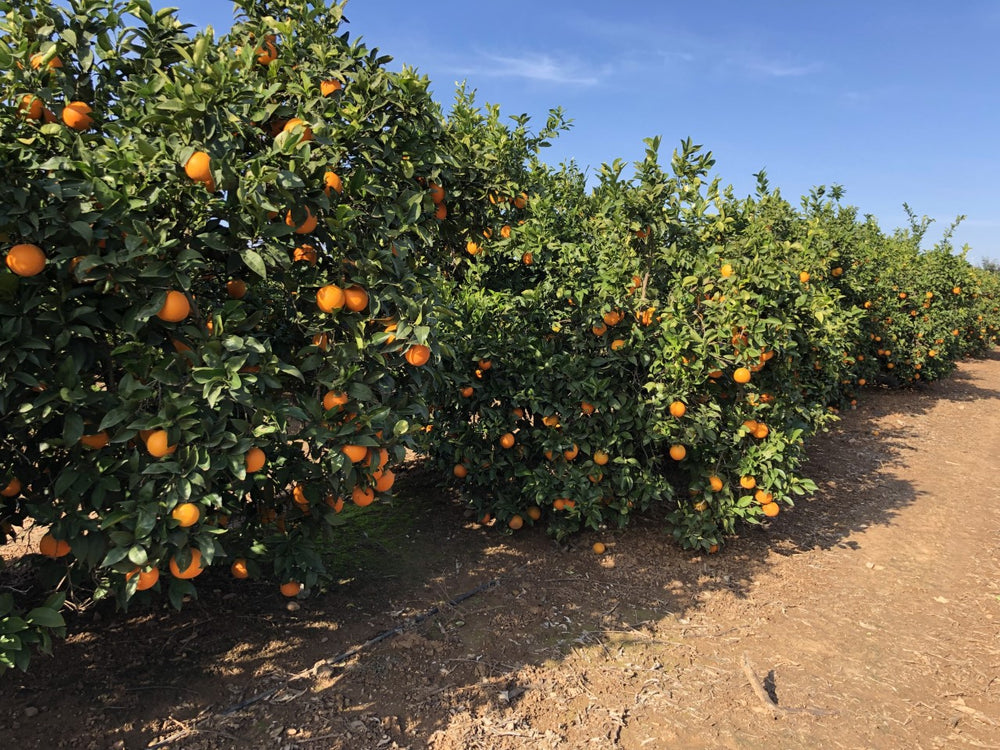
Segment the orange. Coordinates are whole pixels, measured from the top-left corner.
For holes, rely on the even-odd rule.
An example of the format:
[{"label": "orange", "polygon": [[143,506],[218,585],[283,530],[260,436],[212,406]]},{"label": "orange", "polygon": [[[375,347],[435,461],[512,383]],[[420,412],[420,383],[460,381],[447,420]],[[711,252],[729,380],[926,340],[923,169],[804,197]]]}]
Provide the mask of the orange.
[{"label": "orange", "polygon": [[70,553],[70,546],[68,542],[64,540],[58,540],[49,532],[42,537],[39,542],[39,552],[44,555],[53,559],[65,556]]},{"label": "orange", "polygon": [[156,315],[160,319],[167,322],[179,322],[184,320],[190,313],[191,308],[188,299],[184,293],[176,290],[169,290],[166,294],[165,300],[163,305]]},{"label": "orange", "polygon": [[247,566],[247,561],[243,558],[238,558],[231,564],[231,572],[234,578],[241,579],[248,579],[249,573]]},{"label": "orange", "polygon": [[585,401],[581,403],[581,409],[582,413],[586,415],[592,415],[595,411],[595,406]]},{"label": "orange", "polygon": [[332,409],[340,407],[347,403],[349,399],[348,395],[344,392],[338,392],[330,390],[324,395],[322,403],[324,410],[328,411]]},{"label": "orange", "polygon": [[954,286],[952,290],[953,294],[959,295],[962,291],[960,286]]},{"label": "orange", "polygon": [[579,452],[578,446],[574,443],[570,449],[563,451],[563,455],[566,460],[570,461],[574,460],[577,456]]},{"label": "orange", "polygon": [[778,504],[774,502],[770,502],[762,506],[762,510],[765,516],[770,517],[774,517],[778,515],[780,511]]},{"label": "orange", "polygon": [[185,528],[192,526],[199,520],[201,514],[199,508],[196,504],[189,502],[178,504],[171,512],[171,517],[178,522],[180,527]]},{"label": "orange", "polygon": [[763,439],[767,437],[769,433],[769,429],[767,425],[763,423],[758,423],[757,428],[753,432],[754,437],[759,439]]},{"label": "orange", "polygon": [[78,131],[83,131],[89,129],[93,124],[93,120],[89,113],[93,111],[90,106],[83,102],[75,101],[66,105],[62,113],[62,119],[67,126]]},{"label": "orange", "polygon": [[[502,238],[507,239],[511,236],[511,228],[509,225],[505,225],[501,227],[500,234]],[[527,254],[530,255],[530,253]]]},{"label": "orange", "polygon": [[404,356],[407,362],[413,366],[422,366],[428,362],[430,358],[430,348],[421,344],[415,344],[406,351]]},{"label": "orange", "polygon": [[[41,67],[45,54],[46,53],[36,53],[30,57],[30,64],[31,68],[36,70]],[[48,62],[47,67],[50,69],[55,69],[62,68],[63,64],[61,60],[57,55]]]},{"label": "orange", "polygon": [[159,569],[154,567],[147,572],[138,567],[136,567],[126,575],[126,579],[129,580],[138,574],[138,579],[136,587],[137,591],[147,590],[153,587],[159,579],[160,573]]},{"label": "orange", "polygon": [[18,478],[14,477],[10,481],[6,487],[0,492],[0,496],[9,498],[16,497],[21,492],[22,484]]},{"label": "orange", "polygon": [[333,284],[329,284],[322,287],[318,290],[316,295],[318,307],[324,312],[331,313],[339,310],[345,305],[346,297],[344,290],[338,286]]},{"label": "orange", "polygon": [[467,398],[471,398],[474,393],[474,388],[471,386],[465,386],[460,391],[462,397]]},{"label": "orange", "polygon": [[161,429],[152,432],[146,440],[146,448],[150,455],[156,458],[160,458],[172,454],[176,451],[177,445],[168,445],[168,431]]},{"label": "orange", "polygon": [[758,488],[754,495],[755,500],[760,504],[763,505],[773,502],[773,494],[762,489]]},{"label": "orange", "polygon": [[669,409],[671,415],[677,418],[680,418],[684,416],[686,412],[686,406],[683,402],[675,401],[670,404]]},{"label": "orange", "polygon": [[809,282],[810,278],[810,274],[806,271],[802,271],[799,275],[800,282],[804,284]]},{"label": "orange", "polygon": [[44,109],[42,100],[36,96],[31,94],[24,94],[21,98],[18,108],[19,114],[28,119],[39,120],[42,118]]},{"label": "orange", "polygon": [[331,189],[339,194],[343,192],[343,185],[342,178],[336,173],[332,171],[327,171],[324,175],[324,191],[329,197]]},{"label": "orange", "polygon": [[507,432],[500,439],[500,445],[505,449],[509,449],[513,447],[515,443],[515,436],[511,433]]},{"label": "orange", "polygon": [[301,224],[297,224],[292,212],[290,209],[286,215],[286,225],[296,228],[293,231],[298,234],[310,233],[316,229],[318,222],[316,218],[308,207],[304,207],[305,217]]},{"label": "orange", "polygon": [[354,503],[360,507],[365,507],[371,504],[374,500],[374,491],[371,489],[366,489],[356,485],[352,493],[352,499]]},{"label": "orange", "polygon": [[184,166],[185,172],[189,178],[206,186],[210,192],[214,192],[215,184],[211,169],[211,157],[206,153],[201,151],[195,151]]},{"label": "orange", "polygon": [[753,489],[756,485],[756,479],[752,476],[742,476],[740,479],[740,484],[742,488],[747,489]]},{"label": "orange", "polygon": [[675,444],[670,447],[669,454],[672,459],[676,461],[681,461],[686,457],[687,451],[685,445]]},{"label": "orange", "polygon": [[750,371],[744,367],[740,367],[735,370],[733,374],[733,380],[737,383],[744,384],[750,381],[751,375]]},{"label": "orange", "polygon": [[611,326],[617,325],[621,321],[623,317],[621,313],[617,311],[610,311],[603,314],[603,319],[606,325]]},{"label": "orange", "polygon": [[594,463],[600,466],[605,466],[608,462],[610,457],[608,453],[602,450],[596,450],[593,454],[593,459]]},{"label": "orange", "polygon": [[523,192],[513,199],[514,206],[518,209],[524,209],[526,206],[528,201],[528,197],[527,193]]},{"label": "orange", "polygon": [[435,218],[439,220],[444,220],[447,216],[447,209],[446,205],[442,202],[436,206],[435,214]]},{"label": "orange", "polygon": [[446,196],[444,189],[439,185],[431,181],[428,186],[433,202],[438,205],[443,204]]},{"label": "orange", "polygon": [[353,444],[346,444],[341,447],[341,452],[350,459],[353,463],[357,463],[363,460],[367,457],[369,452],[367,447]]},{"label": "orange", "polygon": [[369,300],[369,296],[365,289],[358,285],[353,285],[344,289],[345,301],[345,306],[350,310],[356,312],[361,312],[368,306]]},{"label": "orange", "polygon": [[15,244],[6,255],[6,264],[13,273],[23,277],[30,277],[41,273],[47,261],[45,254],[36,244]]},{"label": "orange", "polygon": [[280,592],[286,597],[292,598],[298,596],[302,588],[300,583],[291,579],[290,581],[283,583],[280,587]]},{"label": "orange", "polygon": [[312,340],[312,344],[323,351],[327,351],[329,346],[329,337],[327,333],[318,333],[313,336]]},{"label": "orange", "polygon": [[841,267],[836,267],[831,270],[831,274],[835,277],[840,277],[843,273],[843,268]]},{"label": "orange", "polygon": [[559,415],[549,415],[543,417],[542,421],[545,426],[557,428],[560,426],[559,419]]},{"label": "orange", "polygon": [[526,265],[533,265],[533,254],[530,252],[525,252],[522,256],[522,262]]},{"label": "orange", "polygon": [[616,351],[623,349],[627,343],[622,339],[614,339],[611,344],[611,350]]},{"label": "orange", "polygon": [[300,142],[304,142],[313,140],[313,132],[310,126],[303,120],[297,117],[293,117],[286,122],[281,131],[290,134],[298,128],[301,135]]},{"label": "orange", "polygon": [[309,501],[305,494],[305,486],[300,483],[295,485],[294,486],[292,492],[293,501],[296,505],[308,507]]},{"label": "orange", "polygon": [[471,240],[467,242],[466,247],[467,252],[471,255],[474,256],[480,253],[482,249],[481,245]]},{"label": "orange", "polygon": [[202,573],[204,569],[201,564],[202,556],[200,550],[193,548],[190,551],[190,562],[186,568],[180,569],[176,556],[172,557],[169,562],[169,569],[174,577],[180,579],[191,579],[196,577]]},{"label": "orange", "polygon": [[304,261],[312,265],[316,265],[317,261],[317,252],[313,246],[309,245],[303,245],[295,248],[293,252],[293,262]]},{"label": "orange", "polygon": [[603,555],[606,550],[606,545],[601,542],[595,542],[592,546],[592,550],[595,554],[599,555]]},{"label": "orange", "polygon": [[607,332],[607,327],[604,323],[597,325],[593,326],[591,330],[595,336],[600,336]]},{"label": "orange", "polygon": [[343,510],[344,504],[344,500],[341,496],[336,498],[331,494],[326,497],[324,501],[327,506],[334,510],[334,512],[339,514]]},{"label": "orange", "polygon": [[523,518],[519,515],[515,515],[508,521],[508,526],[513,530],[518,530],[522,528],[524,523]]},{"label": "orange", "polygon": [[342,89],[343,85],[339,80],[333,79],[322,80],[320,84],[321,95],[325,97],[330,95]]},{"label": "orange", "polygon": [[379,492],[388,492],[393,486],[395,478],[395,474],[390,470],[385,470],[379,478],[378,476],[375,486],[375,490]]},{"label": "orange", "polygon": [[81,436],[80,443],[85,446],[92,449],[99,449],[105,447],[109,442],[109,436],[107,431],[102,431],[95,434],[86,434]]},{"label": "orange", "polygon": [[717,476],[713,475],[709,477],[709,482],[710,486],[713,491],[721,491],[724,485],[722,479]]},{"label": "orange", "polygon": [[733,269],[732,265],[727,263],[722,266],[720,271],[723,278],[727,278],[731,277],[733,273]]},{"label": "orange", "polygon": [[247,473],[254,473],[261,470],[264,466],[266,462],[266,455],[264,451],[258,447],[252,447],[247,452],[245,456],[245,464]]},{"label": "orange", "polygon": [[278,56],[278,51],[274,41],[274,37],[269,35],[266,39],[263,46],[256,49],[255,51],[257,63],[263,66],[267,66],[274,62]]},{"label": "orange", "polygon": [[242,299],[247,294],[247,285],[243,280],[237,279],[232,279],[227,282],[226,287],[228,296],[233,299]]},{"label": "orange", "polygon": [[453,466],[453,475],[458,478],[465,478],[468,474],[468,470],[466,466],[460,463]]},{"label": "orange", "polygon": [[542,514],[541,509],[537,506],[531,506],[527,509],[526,514],[531,520],[536,521],[540,520]]}]

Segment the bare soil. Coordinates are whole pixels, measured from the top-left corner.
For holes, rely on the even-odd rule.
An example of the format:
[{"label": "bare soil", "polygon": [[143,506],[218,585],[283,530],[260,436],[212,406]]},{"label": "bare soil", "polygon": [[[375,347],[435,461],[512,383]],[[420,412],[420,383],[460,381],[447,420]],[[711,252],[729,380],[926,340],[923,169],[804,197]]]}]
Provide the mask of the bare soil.
[{"label": "bare soil", "polygon": [[[1000,447],[1000,354],[963,363],[954,378],[910,391],[871,390],[833,431],[814,440],[807,468],[821,490],[761,528],[746,528],[716,556],[691,555],[674,546],[655,517],[620,532],[581,535],[566,547],[533,530],[510,535],[472,523],[457,500],[435,489],[419,464],[404,473],[396,509],[371,513],[338,550],[344,578],[333,590],[289,608],[272,585],[232,581],[221,574],[199,579],[201,596],[179,613],[158,604],[124,614],[100,607],[73,618],[68,639],[34,660],[30,672],[0,679],[0,744],[5,748],[349,748],[512,749],[521,748],[1000,748]],[[609,546],[603,557],[590,550],[598,539]]]}]

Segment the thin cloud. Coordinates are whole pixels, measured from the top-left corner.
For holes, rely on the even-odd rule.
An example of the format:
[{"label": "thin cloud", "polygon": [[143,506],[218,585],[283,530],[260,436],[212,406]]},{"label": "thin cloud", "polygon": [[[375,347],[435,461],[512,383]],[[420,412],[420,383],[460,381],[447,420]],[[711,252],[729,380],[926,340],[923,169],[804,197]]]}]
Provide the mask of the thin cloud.
[{"label": "thin cloud", "polygon": [[588,64],[572,59],[559,59],[547,53],[528,53],[518,56],[507,56],[488,53],[479,53],[478,57],[480,61],[479,65],[458,67],[454,72],[465,75],[519,78],[543,83],[565,85],[592,86],[598,85],[602,80]]},{"label": "thin cloud", "polygon": [[776,78],[799,77],[807,76],[821,71],[823,67],[821,63],[792,64],[756,59],[735,61],[750,72]]}]

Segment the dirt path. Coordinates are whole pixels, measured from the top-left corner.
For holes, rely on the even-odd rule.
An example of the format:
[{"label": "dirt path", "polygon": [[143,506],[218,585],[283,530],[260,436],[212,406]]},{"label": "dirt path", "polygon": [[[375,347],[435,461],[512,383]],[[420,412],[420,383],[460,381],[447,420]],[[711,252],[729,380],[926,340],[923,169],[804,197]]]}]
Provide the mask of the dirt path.
[{"label": "dirt path", "polygon": [[[808,469],[821,491],[764,528],[747,530],[716,556],[690,556],[672,547],[655,518],[619,534],[586,535],[563,549],[535,532],[510,537],[463,520],[461,506],[423,487],[419,468],[407,476],[409,514],[390,513],[344,544],[345,580],[333,591],[290,612],[270,588],[217,579],[181,614],[155,609],[123,615],[105,611],[79,619],[67,643],[0,687],[0,734],[4,747],[182,748],[430,748],[434,750],[542,748],[1000,748],[1000,457],[1000,354],[962,364],[955,378],[912,392],[871,392],[834,432],[815,440]],[[320,663],[396,626],[404,629],[339,664]],[[498,584],[453,607],[444,602],[496,578]],[[600,537],[610,552],[598,558],[588,548]],[[440,614],[412,623],[436,604]]]}]

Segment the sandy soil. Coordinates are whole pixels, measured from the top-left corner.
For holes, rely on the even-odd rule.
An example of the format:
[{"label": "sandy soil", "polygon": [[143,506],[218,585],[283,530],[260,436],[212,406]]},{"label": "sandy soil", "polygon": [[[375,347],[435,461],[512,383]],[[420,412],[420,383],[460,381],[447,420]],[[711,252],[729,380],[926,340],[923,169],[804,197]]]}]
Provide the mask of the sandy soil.
[{"label": "sandy soil", "polygon": [[[540,748],[1000,748],[1000,442],[1000,352],[962,364],[953,379],[911,391],[871,390],[835,430],[814,440],[807,469],[821,490],[760,529],[746,529],[715,556],[692,555],[673,547],[655,517],[619,533],[586,534],[561,547],[534,530],[512,536],[471,523],[458,502],[434,489],[419,465],[404,473],[398,511],[374,513],[364,532],[352,531],[339,551],[345,577],[334,590],[289,609],[271,585],[200,578],[201,597],[180,613],[158,606],[121,613],[99,608],[73,618],[69,639],[34,661],[30,672],[0,679],[0,735],[3,748],[401,748],[442,750]],[[603,557],[589,550],[597,539],[609,545]]]}]

